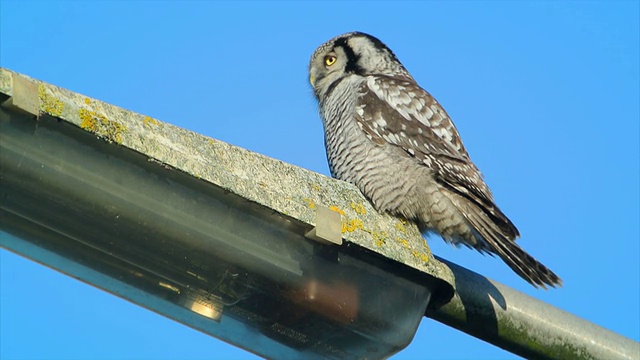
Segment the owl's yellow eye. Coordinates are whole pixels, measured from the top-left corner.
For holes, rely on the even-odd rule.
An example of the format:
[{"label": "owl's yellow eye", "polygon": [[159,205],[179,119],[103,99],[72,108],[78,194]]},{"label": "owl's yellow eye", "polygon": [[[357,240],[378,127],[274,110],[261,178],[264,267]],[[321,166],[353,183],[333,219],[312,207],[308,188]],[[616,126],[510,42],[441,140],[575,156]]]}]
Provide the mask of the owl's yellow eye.
[{"label": "owl's yellow eye", "polygon": [[336,56],[332,55],[327,55],[324,60],[326,65],[328,66],[332,66],[336,61],[337,60]]}]

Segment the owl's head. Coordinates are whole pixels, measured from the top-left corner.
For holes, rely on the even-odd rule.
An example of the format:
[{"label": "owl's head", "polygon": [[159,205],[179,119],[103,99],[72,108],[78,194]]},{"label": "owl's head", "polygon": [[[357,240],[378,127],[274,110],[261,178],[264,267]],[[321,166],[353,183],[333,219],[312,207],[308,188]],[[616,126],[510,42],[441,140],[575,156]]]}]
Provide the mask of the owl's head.
[{"label": "owl's head", "polygon": [[377,38],[361,32],[350,32],[336,37],[326,42],[316,49],[311,58],[309,68],[310,82],[317,97],[324,94],[333,83],[342,78],[353,74],[363,76],[380,74],[412,80],[412,78],[391,50]]}]

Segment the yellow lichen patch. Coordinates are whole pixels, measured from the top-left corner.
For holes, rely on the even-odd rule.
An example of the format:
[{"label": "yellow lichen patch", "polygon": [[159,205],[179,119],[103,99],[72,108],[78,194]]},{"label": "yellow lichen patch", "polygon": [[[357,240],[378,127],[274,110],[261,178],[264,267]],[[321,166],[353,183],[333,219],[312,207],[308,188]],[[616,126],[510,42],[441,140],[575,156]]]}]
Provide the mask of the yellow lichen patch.
[{"label": "yellow lichen patch", "polygon": [[40,84],[38,88],[38,94],[40,102],[40,109],[46,113],[55,116],[59,116],[62,114],[64,107],[64,103],[58,99],[48,94],[46,89],[44,85]]},{"label": "yellow lichen patch", "polygon": [[302,199],[306,202],[307,202],[307,206],[311,209],[315,209],[316,207],[316,206],[315,202],[308,198],[306,198]]},{"label": "yellow lichen patch", "polygon": [[313,190],[317,191],[321,191],[321,189],[320,185],[319,185],[315,183],[314,182],[311,186]]},{"label": "yellow lichen patch", "polygon": [[343,221],[341,225],[341,232],[343,233],[348,232],[352,232],[358,229],[363,229],[363,224],[361,220],[357,219],[353,219],[349,221]]},{"label": "yellow lichen patch", "polygon": [[378,246],[379,247],[383,246],[386,242],[386,239],[387,237],[385,232],[378,233],[376,232],[371,232],[371,234],[373,237],[374,245]]},{"label": "yellow lichen patch", "polygon": [[155,126],[159,126],[159,122],[156,120],[148,116],[144,116],[143,121],[144,125],[149,126],[147,127]]},{"label": "yellow lichen patch", "polygon": [[91,102],[90,98],[86,97],[84,100],[84,103],[88,105],[92,103]]},{"label": "yellow lichen patch", "polygon": [[361,204],[351,203],[351,208],[357,213],[363,215],[367,213],[365,208],[363,204]]},{"label": "yellow lichen patch", "polygon": [[334,205],[330,206],[329,205],[329,209],[342,215],[345,215],[345,212],[336,206]]},{"label": "yellow lichen patch", "polygon": [[402,244],[403,247],[408,248],[410,247],[408,241],[405,239],[404,239],[397,237],[396,240],[401,244]]},{"label": "yellow lichen patch", "polygon": [[417,258],[424,263],[428,263],[430,259],[428,254],[414,250],[415,251],[412,251],[413,256]]},{"label": "yellow lichen patch", "polygon": [[397,221],[395,225],[396,230],[397,230],[403,233],[406,233],[406,229],[404,225],[401,221]]},{"label": "yellow lichen patch", "polygon": [[81,120],[80,127],[97,135],[105,139],[110,142],[121,143],[122,141],[122,134],[127,130],[125,126],[114,121],[111,121],[105,116],[94,111],[84,109],[80,109],[78,113]]}]

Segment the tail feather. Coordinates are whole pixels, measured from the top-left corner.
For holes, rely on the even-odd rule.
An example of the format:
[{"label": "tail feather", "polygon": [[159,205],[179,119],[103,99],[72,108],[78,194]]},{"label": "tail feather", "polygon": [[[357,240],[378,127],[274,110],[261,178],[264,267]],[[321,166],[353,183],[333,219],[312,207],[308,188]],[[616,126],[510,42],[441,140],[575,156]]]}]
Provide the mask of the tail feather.
[{"label": "tail feather", "polygon": [[[541,287],[545,289],[549,286],[552,287],[562,286],[562,281],[556,274],[534,258],[521,248],[516,242],[512,232],[505,233],[491,218],[482,208],[464,198],[459,198],[452,202],[461,212],[472,228],[475,236],[482,239],[474,239],[474,243],[482,244],[481,248],[489,248],[491,252],[496,254],[517,274],[535,287]],[[512,223],[503,215],[506,220],[501,223]]]}]

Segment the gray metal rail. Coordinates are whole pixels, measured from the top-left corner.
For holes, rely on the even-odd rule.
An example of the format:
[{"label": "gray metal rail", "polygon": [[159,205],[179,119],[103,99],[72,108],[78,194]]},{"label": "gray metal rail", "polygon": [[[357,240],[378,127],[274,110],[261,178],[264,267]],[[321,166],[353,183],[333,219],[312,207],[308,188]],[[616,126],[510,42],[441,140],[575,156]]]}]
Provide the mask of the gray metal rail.
[{"label": "gray metal rail", "polygon": [[640,343],[627,338],[545,303],[443,259],[437,258],[450,268],[455,277],[456,294],[450,302],[436,310],[428,310],[426,316],[523,357],[530,359],[640,359]]}]

